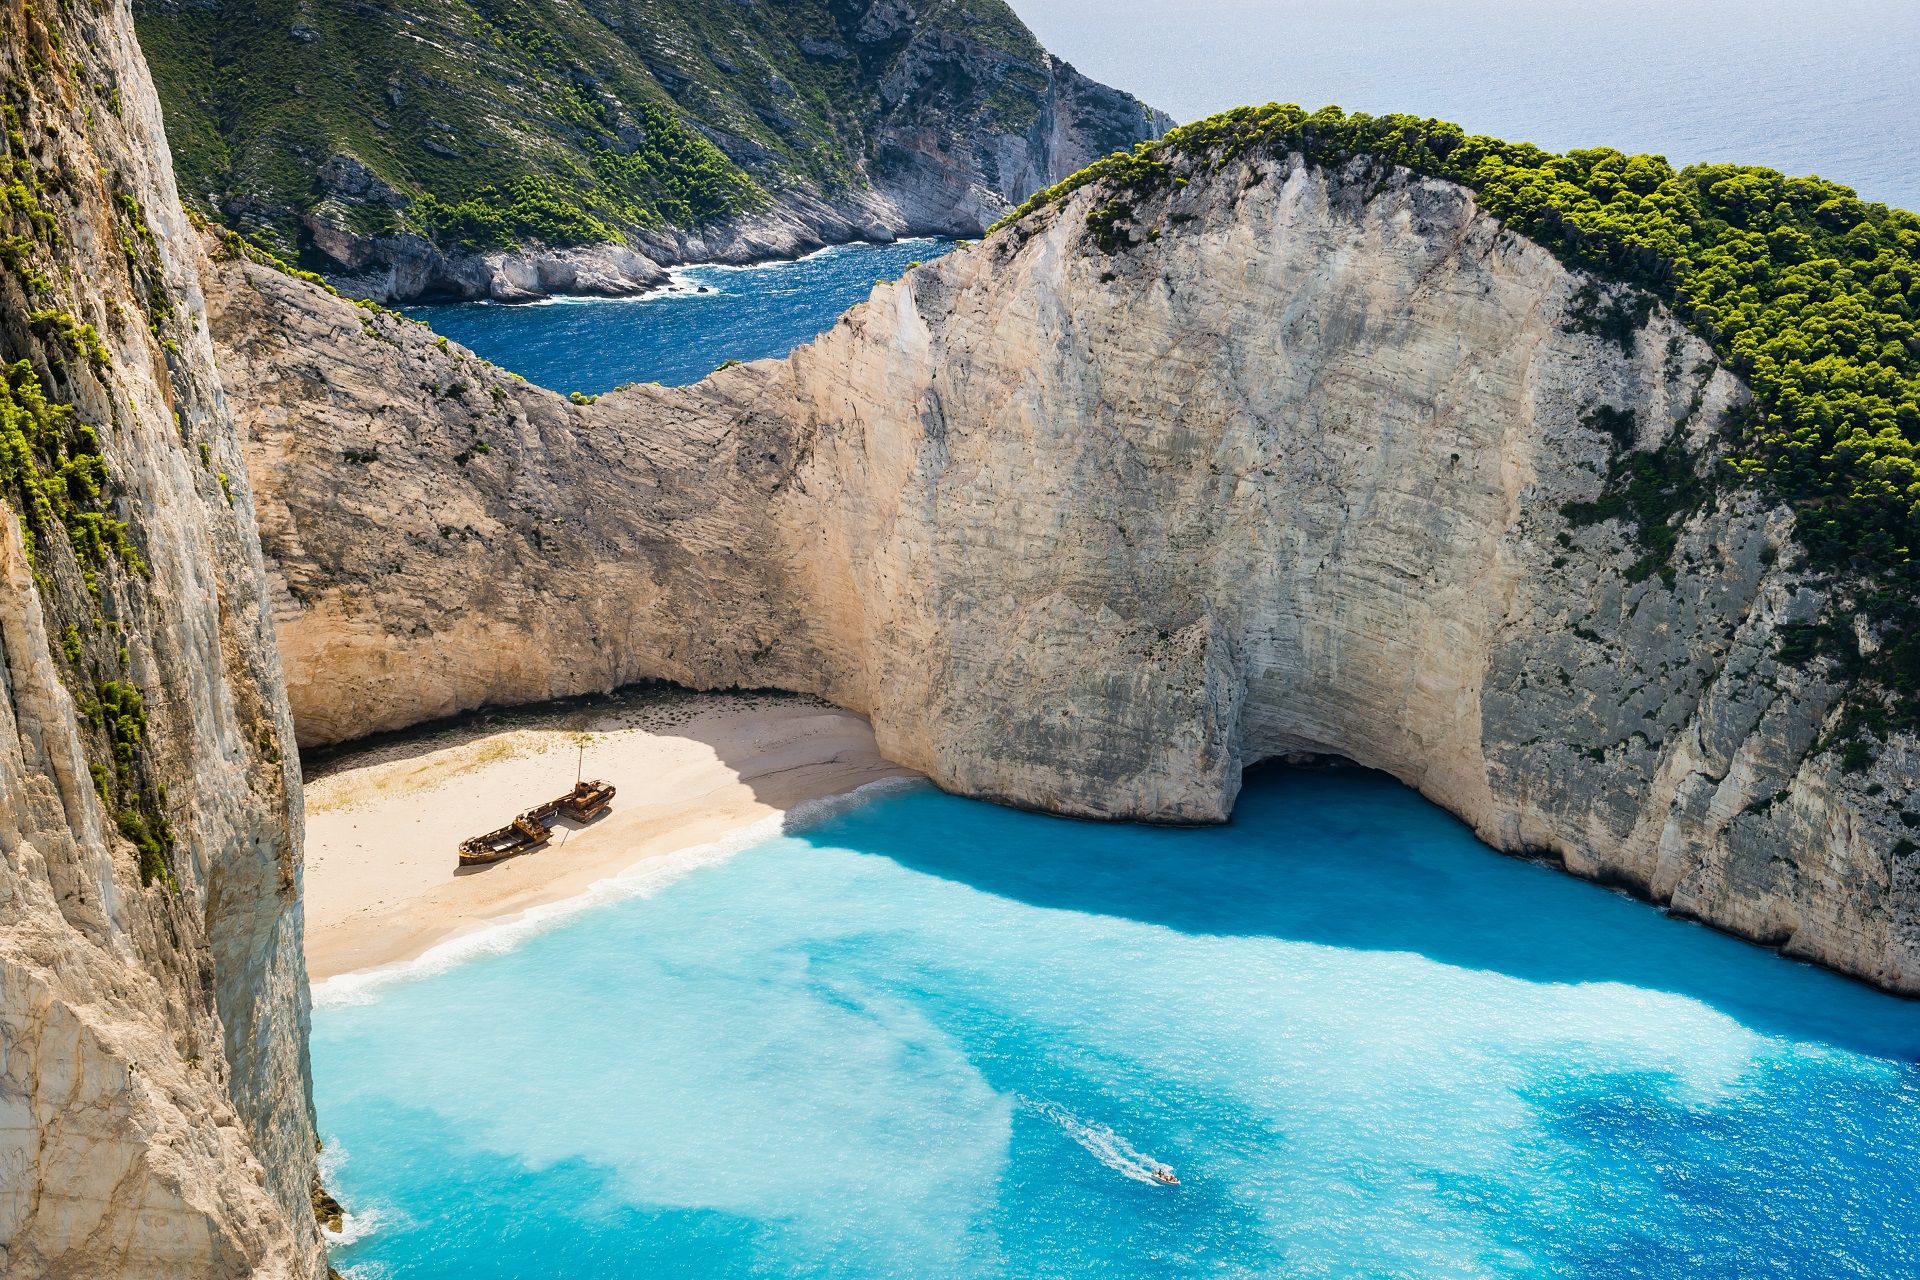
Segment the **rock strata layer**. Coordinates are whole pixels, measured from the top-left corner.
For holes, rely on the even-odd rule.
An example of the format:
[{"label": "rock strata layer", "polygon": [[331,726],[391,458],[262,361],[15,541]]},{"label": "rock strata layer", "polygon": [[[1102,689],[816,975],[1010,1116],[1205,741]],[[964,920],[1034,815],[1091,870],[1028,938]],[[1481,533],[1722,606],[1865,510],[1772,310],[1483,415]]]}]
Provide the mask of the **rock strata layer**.
[{"label": "rock strata layer", "polygon": [[[1775,657],[1780,627],[1818,615],[1822,589],[1800,566],[1790,511],[1712,484],[1723,414],[1747,395],[1711,352],[1658,307],[1623,335],[1594,319],[1638,310],[1487,215],[1466,188],[1360,164],[1332,172],[1294,158],[1229,164],[1132,209],[1116,236],[1088,228],[1101,186],[890,284],[791,359],[728,369],[687,390],[634,387],[579,407],[527,386],[411,324],[378,318],[254,265],[228,264],[213,277],[214,328],[240,399],[300,739],[331,742],[488,703],[541,699],[655,676],[698,687],[774,686],[816,693],[871,716],[884,752],[958,792],[1089,817],[1216,823],[1230,815],[1242,768],[1263,758],[1333,754],[1390,772],[1468,821],[1484,839],[1895,990],[1920,994],[1920,862],[1903,832],[1920,757],[1897,737],[1869,770],[1848,773],[1817,746],[1838,691]],[[1592,508],[1634,456],[1661,457],[1709,493],[1680,522],[1670,556],[1650,558],[1641,532]]]},{"label": "rock strata layer", "polygon": [[124,3],[0,7],[0,109],[7,117],[0,208],[0,707],[0,1274],[10,1278],[325,1276],[325,1258],[308,1198],[315,1183],[315,1136],[307,1064],[308,997],[301,938],[300,791],[243,460],[216,375],[196,269],[196,243],[176,196],[157,106]]}]

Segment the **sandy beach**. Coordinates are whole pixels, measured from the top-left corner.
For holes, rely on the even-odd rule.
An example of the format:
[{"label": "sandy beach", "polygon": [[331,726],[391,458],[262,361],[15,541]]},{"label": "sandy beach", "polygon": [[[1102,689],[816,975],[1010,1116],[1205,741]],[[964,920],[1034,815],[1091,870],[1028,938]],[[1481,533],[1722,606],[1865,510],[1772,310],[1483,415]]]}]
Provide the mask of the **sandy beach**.
[{"label": "sandy beach", "polygon": [[[665,690],[629,693],[583,705],[499,712],[325,757],[308,767],[305,873],[307,955],[312,981],[411,959],[443,940],[541,904],[568,899],[642,861],[723,838],[808,800],[839,794],[882,778],[915,776],[881,758],[866,720],[814,699],[779,694],[703,694]],[[619,789],[611,812],[584,826],[561,819],[547,848],[485,867],[458,869],[456,845],[572,787],[578,760],[588,778],[605,778]]]}]

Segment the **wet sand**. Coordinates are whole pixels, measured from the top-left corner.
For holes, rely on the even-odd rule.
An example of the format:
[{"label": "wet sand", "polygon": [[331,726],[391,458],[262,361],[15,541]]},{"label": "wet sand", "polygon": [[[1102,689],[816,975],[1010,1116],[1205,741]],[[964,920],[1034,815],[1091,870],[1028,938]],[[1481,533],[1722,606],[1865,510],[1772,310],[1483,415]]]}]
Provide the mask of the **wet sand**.
[{"label": "wet sand", "polygon": [[[647,859],[717,841],[807,801],[842,793],[883,778],[916,776],[881,758],[866,720],[814,699],[774,694],[704,694],[668,690],[631,693],[585,705],[497,713],[326,757],[308,769],[305,874],[307,954],[312,981],[411,959],[444,940],[533,907],[569,898]],[[537,851],[484,867],[458,868],[459,840],[505,825],[517,814],[570,789],[578,760],[587,778],[605,778],[618,789],[610,812],[584,826],[559,818],[552,843]]]}]

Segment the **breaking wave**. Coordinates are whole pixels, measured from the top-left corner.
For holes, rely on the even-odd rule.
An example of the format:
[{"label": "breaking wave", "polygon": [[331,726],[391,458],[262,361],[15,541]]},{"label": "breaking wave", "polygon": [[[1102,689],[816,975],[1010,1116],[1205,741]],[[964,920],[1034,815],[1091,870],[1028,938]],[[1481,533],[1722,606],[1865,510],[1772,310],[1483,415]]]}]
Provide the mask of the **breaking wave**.
[{"label": "breaking wave", "polygon": [[628,899],[652,896],[667,885],[699,869],[720,863],[740,852],[776,838],[797,833],[881,795],[927,785],[920,778],[886,778],[834,795],[800,802],[789,809],[733,831],[718,840],[647,859],[594,884],[578,895],[535,907],[439,943],[413,959],[391,965],[337,975],[312,986],[312,1005],[321,1008],[371,1003],[381,988],[393,982],[432,976],[482,956],[502,954],[588,909]]}]

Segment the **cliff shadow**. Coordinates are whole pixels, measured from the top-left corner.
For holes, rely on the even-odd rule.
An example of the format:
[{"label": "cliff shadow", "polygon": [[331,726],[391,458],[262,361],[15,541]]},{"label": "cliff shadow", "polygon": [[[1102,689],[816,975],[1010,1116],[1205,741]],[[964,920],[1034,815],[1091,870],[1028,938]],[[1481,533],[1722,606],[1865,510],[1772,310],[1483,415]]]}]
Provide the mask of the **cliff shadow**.
[{"label": "cliff shadow", "polygon": [[516,729],[589,731],[612,711],[657,705],[675,696],[685,696],[688,691],[662,682],[630,686],[609,694],[592,694],[528,704],[480,707],[401,728],[299,751],[303,780],[310,782],[342,770],[374,764],[408,761]]},{"label": "cliff shadow", "polygon": [[[1450,815],[1385,774],[1360,768],[1264,764],[1249,770],[1232,822],[1224,827],[1182,828],[1088,822],[1020,811],[924,789],[901,810],[885,798],[816,820],[800,809],[788,829],[816,843],[842,844],[891,859],[904,867],[1037,907],[1118,917],[1194,935],[1261,936],[1351,950],[1413,953],[1438,963],[1543,984],[1617,983],[1692,999],[1766,1034],[1819,1039],[1881,1056],[1920,1060],[1920,1003],[1889,996],[1848,978],[1782,957],[1560,870],[1499,854]],[[310,778],[366,763],[409,760],[519,728],[584,732],[622,721],[706,745],[760,803],[787,811],[805,798],[904,773],[879,758],[859,719],[805,695],[755,690],[712,697],[656,682],[602,695],[503,709],[487,709],[302,755]],[[771,743],[740,726],[772,708],[844,719],[836,735],[795,734]],[[547,797],[502,797],[498,822]]]},{"label": "cliff shadow", "polygon": [[1920,1005],[1709,929],[1553,867],[1505,856],[1479,841],[1466,826],[1387,775],[1357,767],[1311,768],[1265,765],[1250,770],[1234,818],[1225,828],[1170,828],[1098,824],[1010,811],[938,794],[911,805],[911,823],[891,819],[885,800],[821,822],[804,834],[815,843],[846,845],[890,858],[904,867],[1037,907],[1125,918],[1194,935],[1261,936],[1348,950],[1415,953],[1442,965],[1500,974],[1536,985],[1620,984],[1695,1000],[1764,1035],[1821,1040],[1876,1056],[1920,1059]]},{"label": "cliff shadow", "polygon": [[[460,879],[483,874],[526,858],[559,852],[571,836],[587,833],[627,805],[641,804],[663,822],[671,822],[737,785],[768,809],[806,814],[813,799],[840,794],[872,781],[912,774],[881,757],[866,719],[811,696],[770,690],[696,691],[665,682],[648,682],[601,694],[506,707],[486,708],[302,752],[302,773],[307,783],[364,770],[373,771],[366,795],[376,798],[454,788],[470,803],[471,822],[434,833],[451,848],[461,839],[504,827],[518,815],[549,801],[572,785],[576,775],[610,780],[617,789],[612,810],[584,823],[556,813],[543,820],[553,833],[553,843],[451,872]],[[722,768],[714,769],[696,751],[633,754],[603,737],[637,730],[651,739],[697,744]],[[480,770],[520,755],[537,755],[537,780],[525,773],[506,787],[482,784]],[[583,747],[576,766],[573,742]]]}]

